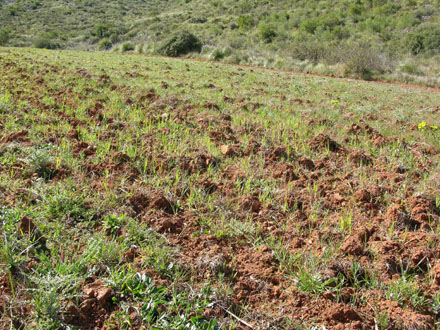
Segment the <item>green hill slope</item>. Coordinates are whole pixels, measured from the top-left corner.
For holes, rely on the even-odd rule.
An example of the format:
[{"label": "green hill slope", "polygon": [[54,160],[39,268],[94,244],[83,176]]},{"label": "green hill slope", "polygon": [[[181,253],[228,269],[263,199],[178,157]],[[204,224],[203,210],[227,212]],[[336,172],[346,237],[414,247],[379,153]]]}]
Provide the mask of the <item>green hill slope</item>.
[{"label": "green hill slope", "polygon": [[[409,80],[423,80],[422,75],[429,75],[429,71],[424,66],[434,67],[437,60],[421,61],[426,57],[430,58],[438,54],[440,48],[439,1],[389,1],[385,0],[355,1],[305,1],[225,0],[207,1],[203,0],[103,1],[80,0],[70,1],[42,0],[27,0],[7,1],[1,0],[0,26],[10,31],[11,38],[8,44],[14,46],[28,46],[33,45],[46,48],[100,49],[119,48],[125,42],[130,42],[134,46],[126,45],[125,50],[135,49],[153,54],[162,43],[178,31],[187,30],[194,33],[201,39],[204,46],[199,56],[229,62],[344,75],[354,75],[368,77],[381,74],[390,77],[390,72],[400,72],[399,76],[391,79]],[[417,61],[409,60],[413,55],[419,55]],[[429,85],[437,82],[425,81]]]}]

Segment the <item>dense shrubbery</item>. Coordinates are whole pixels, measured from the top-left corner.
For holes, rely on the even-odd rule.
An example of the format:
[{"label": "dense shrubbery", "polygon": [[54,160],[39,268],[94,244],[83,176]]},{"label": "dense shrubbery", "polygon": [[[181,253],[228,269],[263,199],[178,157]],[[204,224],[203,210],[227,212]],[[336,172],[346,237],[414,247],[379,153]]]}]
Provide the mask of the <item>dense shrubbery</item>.
[{"label": "dense shrubbery", "polygon": [[412,54],[416,55],[422,53],[428,52],[437,53],[440,51],[440,26],[431,26],[427,25],[419,28],[409,34],[406,39],[406,42]]},{"label": "dense shrubbery", "polygon": [[387,59],[384,55],[370,47],[365,45],[356,45],[345,48],[339,55],[340,63],[343,63],[345,66],[346,74],[353,74],[360,77],[364,79],[371,79],[374,73],[382,73],[391,67],[389,67]]},{"label": "dense shrubbery", "polygon": [[315,64],[320,63],[324,63],[329,65],[340,64],[344,65],[344,74],[358,76],[369,80],[375,73],[382,73],[391,68],[389,59],[383,54],[367,45],[359,44],[342,43],[334,44],[327,44],[315,42],[302,42],[293,46],[292,51],[292,57],[303,61],[307,60]]},{"label": "dense shrubbery", "polygon": [[121,47],[121,51],[124,52],[131,51],[135,50],[135,48],[134,44],[127,42],[125,43],[123,43]]},{"label": "dense shrubbery", "polygon": [[260,40],[261,40],[266,43],[270,43],[275,38],[277,34],[274,26],[272,25],[266,24],[262,24],[264,25],[260,25],[258,32]]},{"label": "dense shrubbery", "polygon": [[202,42],[193,34],[187,31],[180,31],[164,43],[157,51],[160,55],[176,57],[186,54],[190,52],[200,52],[202,47]]},{"label": "dense shrubbery", "polygon": [[243,30],[248,30],[255,26],[255,21],[253,17],[249,16],[240,16],[238,19],[238,27]]},{"label": "dense shrubbery", "polygon": [[99,44],[99,50],[107,50],[111,48],[113,44],[112,43],[109,39],[103,39]]},{"label": "dense shrubbery", "polygon": [[230,48],[228,48],[224,50],[220,49],[215,49],[211,56],[211,59],[217,61],[221,60],[226,57],[230,56],[232,52]]},{"label": "dense shrubbery", "polygon": [[8,30],[4,28],[0,28],[0,46],[7,44],[10,38],[10,34]]},{"label": "dense shrubbery", "polygon": [[[203,44],[207,46],[200,56],[228,62],[266,66],[281,65],[283,69],[308,70],[317,65],[325,66],[343,63],[350,74],[362,74],[358,65],[345,63],[348,57],[359,58],[362,50],[357,50],[355,55],[347,52],[344,62],[340,54],[344,54],[345,45],[367,42],[374,48],[385,54],[391,54],[396,60],[396,68],[409,61],[415,54],[427,61],[440,53],[440,0],[417,1],[413,0],[398,1],[380,0],[327,0],[315,1],[299,0],[295,1],[281,0],[274,2],[259,0],[224,0],[208,1],[196,0],[180,1],[174,0],[162,1],[127,0],[123,2],[96,2],[85,0],[70,2],[68,6],[61,7],[56,0],[48,0],[41,4],[36,0],[21,0],[12,5],[0,2],[0,23],[9,29],[13,36],[7,44],[13,46],[34,46],[48,48],[67,47],[105,50],[111,48],[126,51],[133,50],[122,44],[144,45],[145,51],[171,56],[180,56],[190,52],[200,52]],[[59,33],[57,37],[29,38],[44,35],[48,26]],[[180,31],[194,31],[197,37],[187,32],[176,33]]]},{"label": "dense shrubbery", "polygon": [[58,34],[54,32],[50,32],[48,33],[44,33],[42,34],[34,40],[34,47],[38,48],[53,49],[57,49],[62,48],[60,44],[57,40]]}]

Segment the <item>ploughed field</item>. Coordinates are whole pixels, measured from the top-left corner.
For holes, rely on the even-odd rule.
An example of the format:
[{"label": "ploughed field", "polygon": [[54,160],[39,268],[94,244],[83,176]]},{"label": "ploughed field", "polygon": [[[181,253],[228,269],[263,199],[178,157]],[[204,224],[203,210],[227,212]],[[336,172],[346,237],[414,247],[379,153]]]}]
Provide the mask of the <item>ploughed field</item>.
[{"label": "ploughed field", "polygon": [[438,90],[305,75],[212,63],[134,55],[0,48],[0,219],[1,227],[0,270],[0,324],[1,328],[34,329],[315,329],[433,329],[440,319],[440,252],[439,241],[440,190],[440,94]]}]

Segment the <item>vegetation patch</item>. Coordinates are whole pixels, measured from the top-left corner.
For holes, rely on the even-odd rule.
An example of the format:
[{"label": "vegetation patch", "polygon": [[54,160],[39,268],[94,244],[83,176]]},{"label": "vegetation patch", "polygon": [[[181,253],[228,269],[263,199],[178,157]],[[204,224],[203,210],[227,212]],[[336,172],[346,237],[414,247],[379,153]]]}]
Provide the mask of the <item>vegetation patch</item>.
[{"label": "vegetation patch", "polygon": [[[0,47],[0,262],[0,329],[36,329],[272,329],[434,329],[440,323],[440,251],[438,247],[440,224],[440,122],[438,90],[407,85],[308,75],[259,68],[128,53],[67,51]],[[378,61],[381,56],[361,42],[341,53],[322,51],[319,43],[312,43],[316,56],[338,56],[354,75],[367,77],[373,64],[376,72],[387,70],[387,62],[368,62],[365,51]],[[112,40],[115,24],[96,29],[94,37],[110,40],[115,50],[122,45]],[[226,60],[233,49],[204,47],[202,52]],[[346,14],[361,24],[366,4],[358,4]],[[256,35],[256,44],[276,45],[283,32],[278,24],[273,39],[266,42]],[[241,16],[251,15],[252,2],[240,3]],[[377,10],[392,15],[400,8],[383,4]],[[340,27],[338,18],[327,21],[326,31]],[[165,17],[151,12],[150,24],[159,24]],[[271,16],[262,14],[254,25],[258,30]],[[290,20],[295,13],[280,14],[272,19]],[[54,40],[63,40],[63,33],[51,34]],[[323,33],[318,25],[313,34]]]}]

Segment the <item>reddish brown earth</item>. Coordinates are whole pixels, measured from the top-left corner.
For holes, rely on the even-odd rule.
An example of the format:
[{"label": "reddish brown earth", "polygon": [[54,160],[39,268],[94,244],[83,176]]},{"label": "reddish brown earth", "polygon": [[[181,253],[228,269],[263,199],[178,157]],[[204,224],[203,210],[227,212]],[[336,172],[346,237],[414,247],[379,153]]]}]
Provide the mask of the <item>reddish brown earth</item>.
[{"label": "reddish brown earth", "polygon": [[[219,302],[239,315],[241,306],[250,306],[243,317],[256,329],[271,329],[287,321],[321,325],[328,329],[375,329],[378,315],[386,315],[388,322],[387,329],[432,329],[439,318],[431,305],[417,308],[406,298],[400,303],[386,296],[387,288],[403,277],[402,268],[413,276],[415,285],[431,300],[440,288],[440,252],[437,229],[440,213],[436,200],[439,191],[436,187],[424,188],[424,178],[435,178],[438,150],[427,142],[408,140],[399,136],[389,136],[372,125],[381,118],[355,119],[340,129],[342,136],[329,129],[317,134],[307,127],[306,149],[293,150],[282,141],[292,141],[297,137],[293,131],[289,140],[262,141],[264,137],[276,136],[257,122],[234,125],[234,111],[250,112],[259,110],[262,104],[245,96],[222,96],[225,105],[210,100],[191,105],[180,95],[163,95],[151,89],[140,90],[119,84],[109,76],[81,69],[68,73],[84,79],[95,79],[99,85],[120,94],[125,106],[144,110],[145,116],[133,123],[120,122],[94,87],[80,93],[71,88],[48,92],[57,102],[45,104],[38,90],[48,84],[43,78],[46,70],[58,70],[62,68],[41,66],[33,74],[40,76],[26,90],[13,79],[8,80],[8,90],[23,89],[16,97],[47,113],[45,118],[35,118],[39,123],[52,124],[57,120],[70,126],[62,132],[55,129],[41,134],[39,143],[50,142],[59,147],[64,140],[79,166],[52,168],[55,174],[46,184],[53,185],[72,178],[79,186],[85,181],[97,196],[104,196],[111,189],[121,204],[118,210],[145,224],[166,239],[167,244],[180,252],[174,261],[186,270],[199,285],[209,282],[218,290],[220,273],[232,291]],[[111,300],[118,294],[97,275],[81,284],[82,294],[78,301],[66,305],[64,319],[66,323],[82,328],[111,329],[104,322],[114,320],[121,307]],[[167,121],[183,125],[192,135],[204,130],[213,148],[208,151],[196,145],[174,154],[158,148],[160,141],[154,133],[136,134],[136,128],[154,122],[162,135],[171,136],[170,128],[159,124]],[[29,165],[17,159],[11,166],[17,171],[16,178],[25,178],[18,189],[0,186],[3,204],[11,206],[26,198],[32,206],[40,200],[29,188],[39,180],[36,176],[23,174]],[[298,283],[299,264],[308,265],[307,257],[313,255],[318,261],[311,275],[318,276],[322,281],[344,277],[344,283],[338,292],[331,285],[320,292],[306,292]],[[31,126],[12,132],[1,131],[0,146],[26,148],[35,144]],[[142,250],[130,246],[123,254],[124,261],[151,277],[158,285],[171,286],[170,280],[149,268],[141,268]],[[23,216],[16,225],[24,238],[30,238],[45,247],[41,220]],[[93,93],[99,95],[88,106],[83,119],[60,111],[58,103],[73,107]],[[389,148],[391,144],[412,155],[413,167],[394,162],[379,148]],[[3,314],[12,296],[8,275],[0,278],[0,310]],[[198,189],[213,199],[211,212],[207,205],[190,206],[190,189]],[[138,147],[138,153],[133,156],[117,146],[120,132],[134,137],[130,142]],[[89,129],[90,123],[104,127],[95,142],[84,142],[80,132]],[[217,304],[204,311],[205,316],[225,320],[229,316]],[[337,125],[333,120],[308,117],[306,122],[312,127]],[[242,225],[250,224],[248,229],[222,228],[221,215]],[[161,183],[176,178],[176,173],[190,177],[166,190]],[[22,75],[24,70],[13,63],[2,63],[2,70]],[[309,100],[294,97],[290,102],[307,110],[314,103]],[[128,314],[134,328],[140,328],[140,316],[133,307]],[[159,176],[161,182],[156,186],[144,184],[144,175]],[[29,315],[33,307],[22,305],[14,315]],[[99,155],[99,142],[109,142],[109,152]],[[144,72],[129,71],[124,76],[135,79],[144,77]],[[220,92],[221,88],[214,82],[206,82],[206,88]],[[201,220],[210,215],[214,225],[207,229]],[[172,90],[173,80],[159,84],[167,91]],[[290,265],[281,254],[281,250],[297,261]],[[341,228],[341,219],[351,218],[349,228]],[[245,185],[249,177],[254,185],[252,192],[247,191]],[[261,82],[254,91],[258,96],[265,87]],[[123,238],[127,233],[123,227],[116,235]],[[269,197],[265,199],[266,188],[273,186]],[[375,278],[379,284],[364,284]],[[356,275],[351,267],[355,264],[359,266]],[[0,167],[1,173],[6,172],[6,164]],[[237,76],[245,75],[239,66]],[[257,184],[259,180],[267,182],[267,186]],[[21,326],[17,317],[12,323]]]}]

